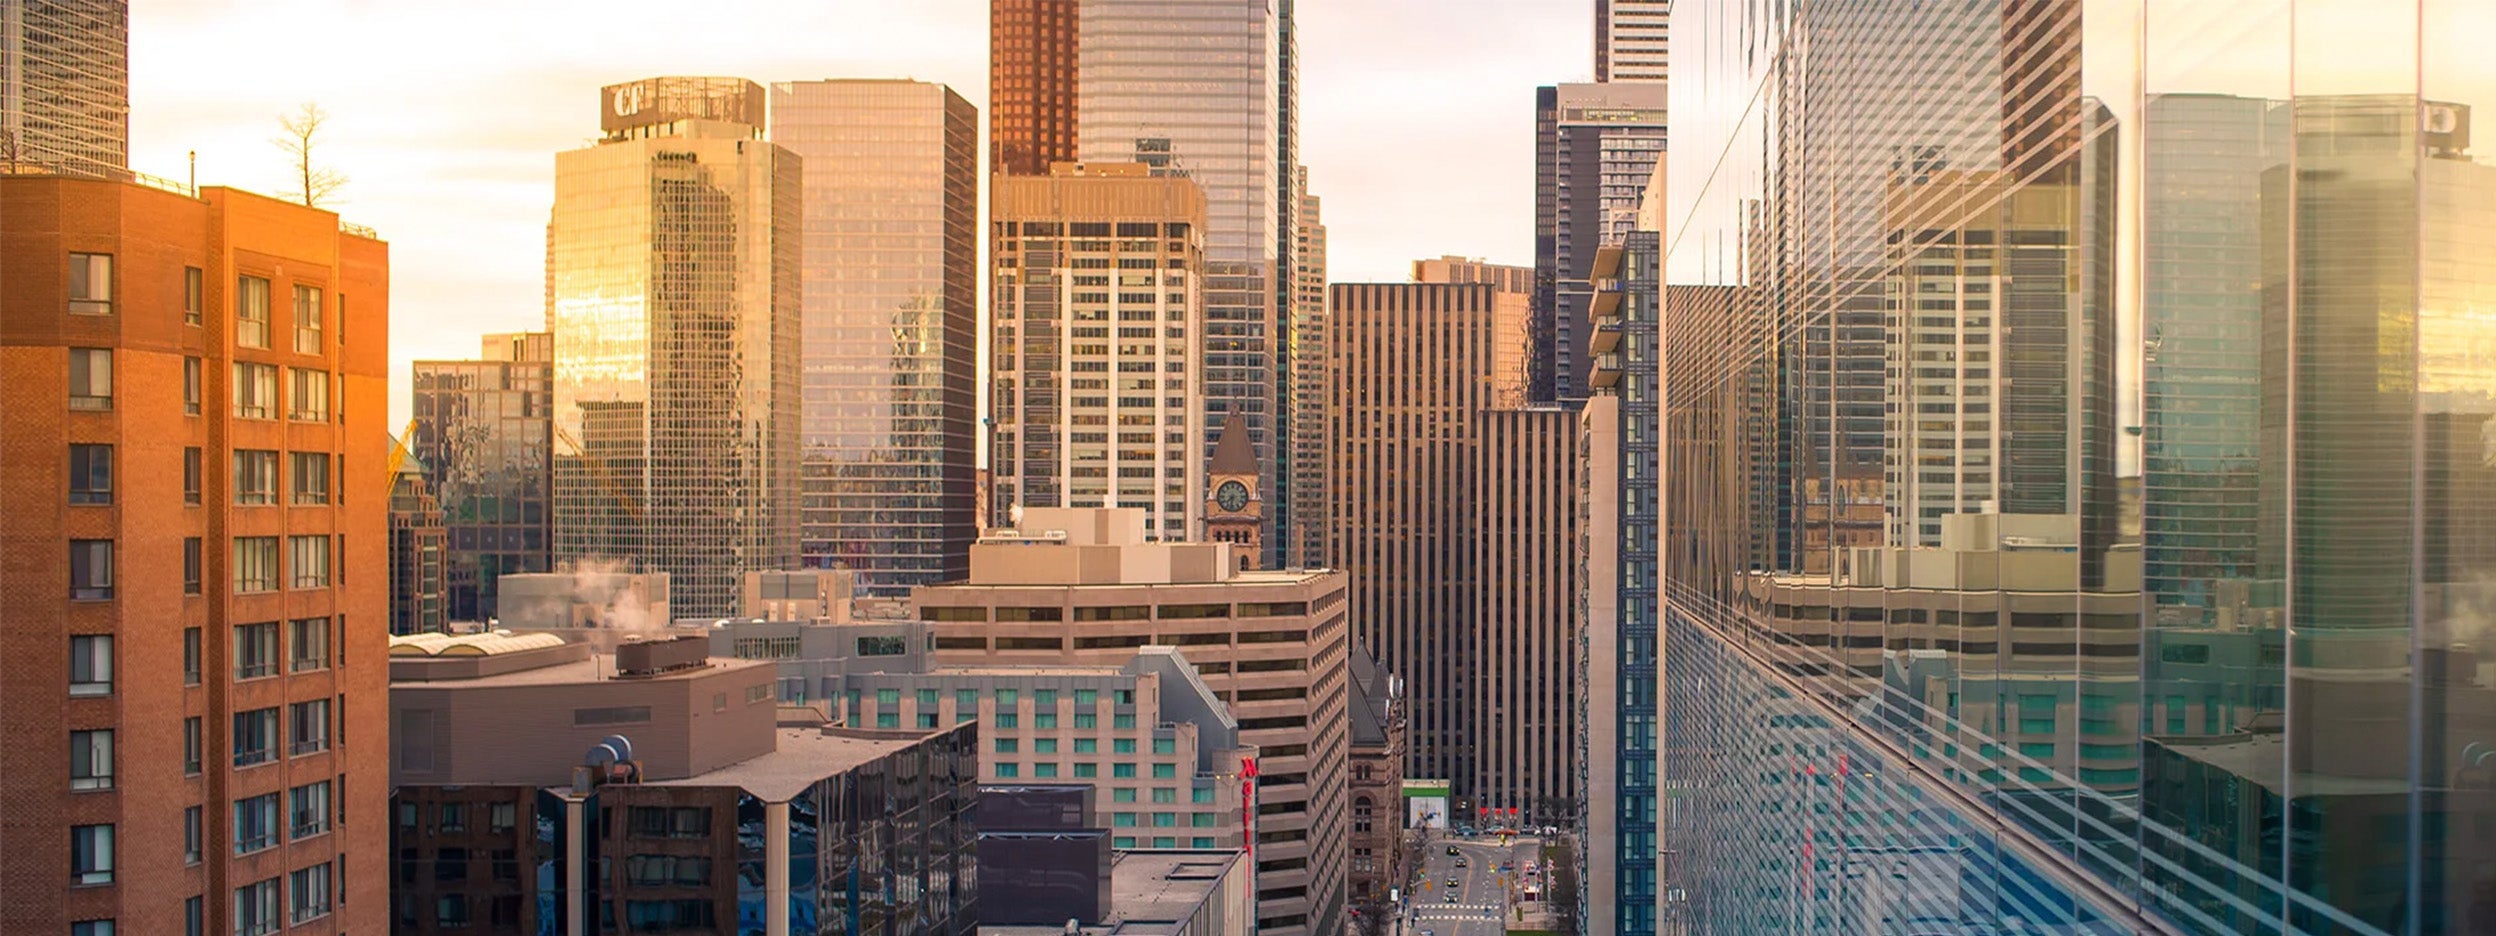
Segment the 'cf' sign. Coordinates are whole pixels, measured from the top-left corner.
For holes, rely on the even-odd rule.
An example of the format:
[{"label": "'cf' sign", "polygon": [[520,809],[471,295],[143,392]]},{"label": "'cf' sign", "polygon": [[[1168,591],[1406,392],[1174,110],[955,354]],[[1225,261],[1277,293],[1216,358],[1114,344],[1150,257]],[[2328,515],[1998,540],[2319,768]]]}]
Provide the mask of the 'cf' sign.
[{"label": "'cf' sign", "polygon": [[637,83],[618,87],[613,96],[612,107],[615,115],[621,117],[633,116],[647,104],[647,85]]}]

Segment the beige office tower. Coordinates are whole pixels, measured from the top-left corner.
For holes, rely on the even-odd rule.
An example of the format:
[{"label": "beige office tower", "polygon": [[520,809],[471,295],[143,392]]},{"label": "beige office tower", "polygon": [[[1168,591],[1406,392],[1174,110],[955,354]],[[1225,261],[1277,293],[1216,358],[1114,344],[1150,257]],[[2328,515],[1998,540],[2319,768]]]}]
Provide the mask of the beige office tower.
[{"label": "beige office tower", "polygon": [[1436,259],[1415,260],[1413,264],[1413,281],[1419,283],[1468,285],[1473,284],[1491,285],[1503,291],[1530,294],[1534,291],[1534,268],[1530,266],[1514,266],[1454,256],[1444,256]]},{"label": "beige office tower", "polygon": [[1643,81],[1665,81],[1669,73],[1669,27],[1674,0],[1596,0],[1595,77],[1598,82]]},{"label": "beige office tower", "polygon": [[1047,176],[997,176],[992,185],[992,409],[996,427],[991,446],[994,524],[1011,525],[1015,508],[1124,507],[1142,510],[1148,536],[1176,541],[1200,534],[1206,460],[1197,444],[1205,418],[1199,357],[1204,319],[1200,276],[1206,201],[1202,188],[1186,177],[1154,176],[1140,163],[1056,163]]},{"label": "beige office tower", "polygon": [[1329,375],[1329,359],[1325,349],[1328,310],[1326,231],[1320,219],[1320,199],[1309,192],[1307,167],[1301,165],[1294,174],[1297,208],[1294,218],[1294,295],[1291,307],[1291,405],[1287,411],[1292,422],[1288,502],[1299,506],[1306,519],[1289,525],[1283,546],[1286,568],[1324,567],[1331,562],[1328,536],[1330,528],[1323,513],[1331,470],[1326,464],[1325,432],[1329,413],[1336,404]]},{"label": "beige office tower", "polygon": [[[1557,410],[1523,409],[1528,294],[1482,285],[1361,283],[1332,286],[1332,370],[1340,403],[1328,431],[1332,479],[1329,510],[1337,565],[1351,573],[1353,617],[1364,628],[1358,638],[1380,663],[1404,679],[1410,700],[1408,776],[1452,781],[1462,809],[1520,808],[1519,818],[1533,817],[1540,783],[1574,785],[1573,769],[1530,778],[1521,739],[1537,719],[1571,715],[1504,709],[1525,699],[1511,692],[1559,693],[1550,707],[1570,710],[1568,686],[1494,688],[1549,678],[1540,655],[1547,649],[1571,660],[1553,673],[1572,671],[1575,649],[1554,641],[1573,640],[1573,610],[1574,500],[1553,498],[1575,492],[1574,419]],[[1566,749],[1573,727],[1532,743]]]},{"label": "beige office tower", "polygon": [[1471,728],[1471,772],[1452,776],[1458,793],[1473,800],[1477,817],[1499,825],[1544,825],[1565,822],[1581,787],[1575,752],[1583,611],[1579,606],[1581,477],[1579,408],[1571,405],[1542,404],[1482,411],[1474,416],[1480,468],[1455,498],[1471,508],[1471,643],[1462,656],[1445,662],[1457,672],[1472,675],[1476,688],[1458,713]]},{"label": "beige office tower", "polygon": [[676,611],[698,618],[729,615],[742,571],[793,568],[799,556],[799,158],[760,137],[764,89],[740,78],[658,78],[606,87],[601,93],[601,142],[556,155],[555,204],[548,230],[549,324],[554,346],[554,555],[559,564],[613,563],[672,575]]},{"label": "beige office tower", "polygon": [[1147,645],[1177,646],[1238,721],[1240,743],[1256,747],[1253,835],[1259,934],[1335,934],[1320,918],[1344,901],[1350,828],[1346,768],[1349,755],[1347,575],[1339,571],[1238,571],[1232,544],[1148,542],[1137,509],[1026,509],[1018,530],[994,532],[973,548],[971,578],[965,583],[918,588],[913,599],[921,619],[934,623],[940,665],[1122,665]]}]

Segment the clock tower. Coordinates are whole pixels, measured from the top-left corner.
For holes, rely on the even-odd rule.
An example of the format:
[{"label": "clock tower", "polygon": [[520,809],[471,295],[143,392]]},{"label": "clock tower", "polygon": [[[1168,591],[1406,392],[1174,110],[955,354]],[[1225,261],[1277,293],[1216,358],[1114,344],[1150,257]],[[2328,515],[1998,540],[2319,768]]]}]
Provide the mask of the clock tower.
[{"label": "clock tower", "polygon": [[1245,418],[1235,413],[1226,416],[1214,448],[1207,482],[1205,524],[1208,540],[1233,544],[1235,561],[1242,570],[1258,568],[1263,551],[1264,505],[1259,480],[1259,469],[1250,446]]}]

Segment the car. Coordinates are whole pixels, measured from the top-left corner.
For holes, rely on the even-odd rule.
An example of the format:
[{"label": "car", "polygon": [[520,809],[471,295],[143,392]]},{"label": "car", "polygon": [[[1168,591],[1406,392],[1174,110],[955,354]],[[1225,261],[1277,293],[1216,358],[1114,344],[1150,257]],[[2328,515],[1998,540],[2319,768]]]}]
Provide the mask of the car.
[{"label": "car", "polygon": [[1451,891],[1447,893],[1444,899],[1448,903],[1457,903],[1459,900],[1459,895]]},{"label": "car", "polygon": [[1454,867],[1461,869],[1469,867],[1468,861],[1462,857],[1459,857],[1454,863]]},{"label": "car", "polygon": [[1454,845],[1447,846],[1446,853],[1451,856],[1459,854],[1458,848]]}]

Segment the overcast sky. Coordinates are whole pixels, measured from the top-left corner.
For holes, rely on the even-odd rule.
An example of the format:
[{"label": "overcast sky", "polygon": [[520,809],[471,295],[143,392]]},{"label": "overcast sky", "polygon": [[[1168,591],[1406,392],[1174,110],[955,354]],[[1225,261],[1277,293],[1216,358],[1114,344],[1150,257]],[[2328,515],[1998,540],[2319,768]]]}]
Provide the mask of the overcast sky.
[{"label": "overcast sky", "polygon": [[[138,171],[180,179],[195,149],[200,182],[282,192],[285,157],[269,142],[281,114],[310,99],[332,114],[327,160],[351,177],[339,209],[345,219],[377,228],[392,248],[393,425],[404,420],[407,360],[475,356],[477,334],[542,327],[544,225],[551,202],[553,154],[595,137],[598,86],[667,74],[740,76],[758,81],[899,76],[944,83],[986,108],[986,0],[135,0],[132,4],[132,164]],[[1329,230],[1331,279],[1405,279],[1412,259],[1451,253],[1531,263],[1532,94],[1536,85],[1591,76],[1591,0],[1300,0],[1303,154]]]}]

